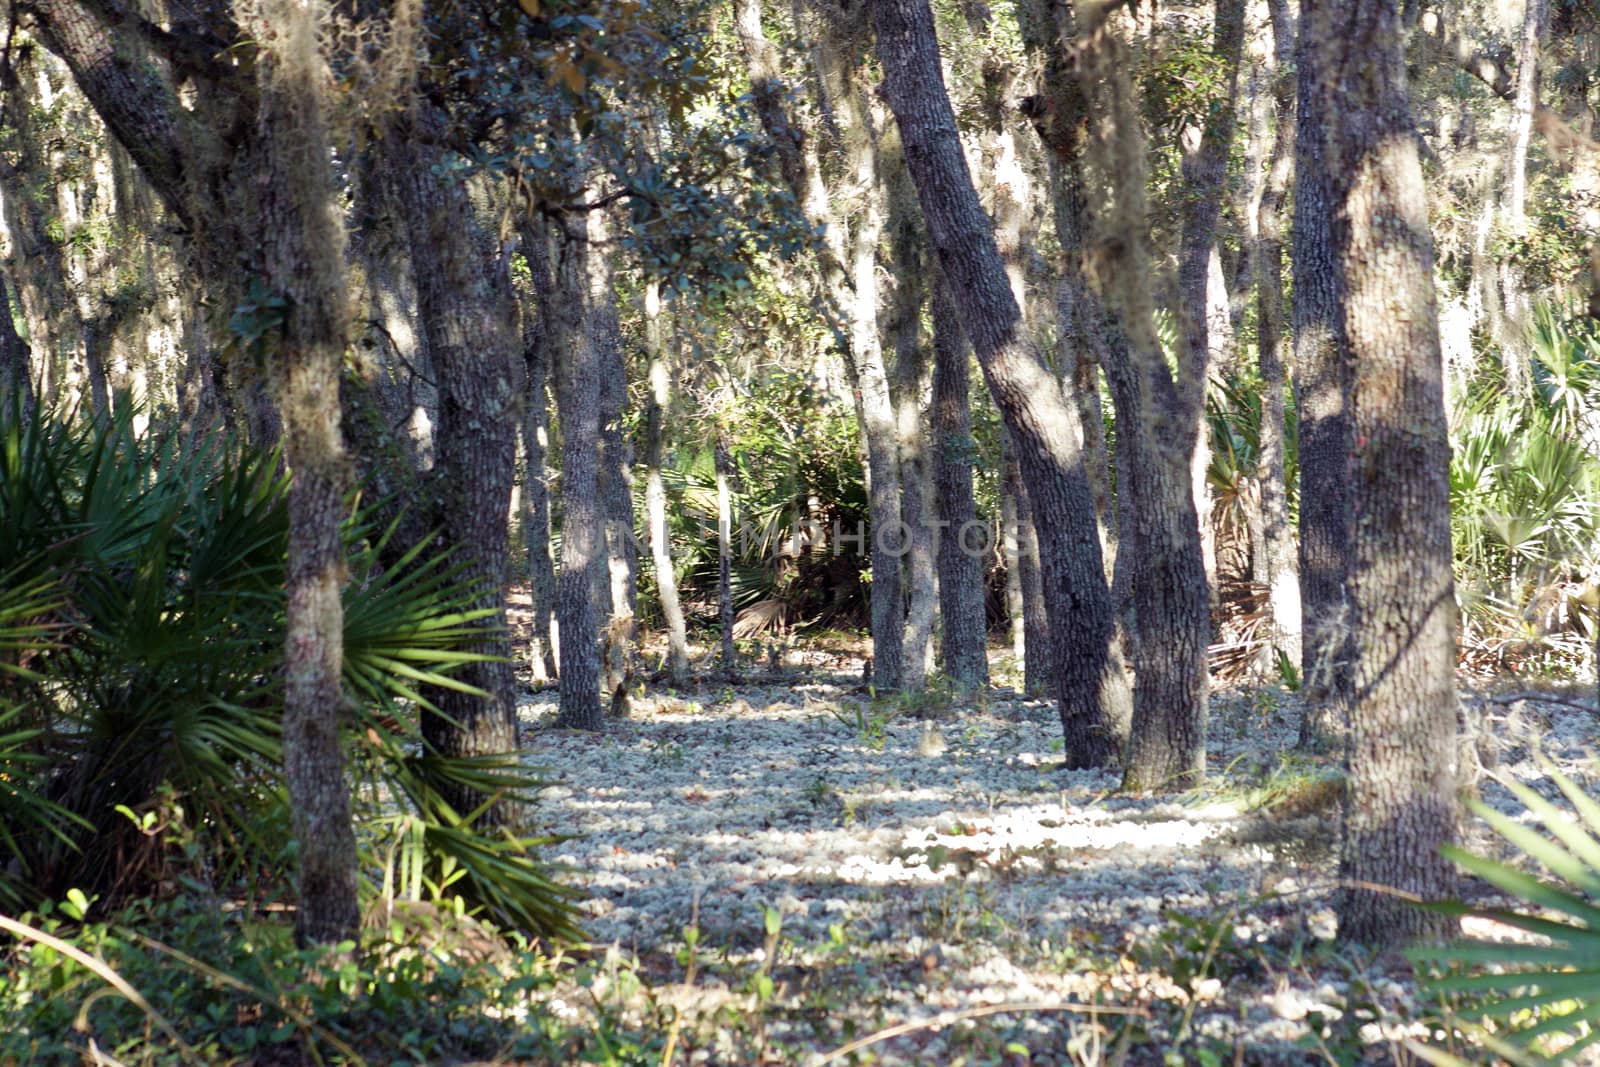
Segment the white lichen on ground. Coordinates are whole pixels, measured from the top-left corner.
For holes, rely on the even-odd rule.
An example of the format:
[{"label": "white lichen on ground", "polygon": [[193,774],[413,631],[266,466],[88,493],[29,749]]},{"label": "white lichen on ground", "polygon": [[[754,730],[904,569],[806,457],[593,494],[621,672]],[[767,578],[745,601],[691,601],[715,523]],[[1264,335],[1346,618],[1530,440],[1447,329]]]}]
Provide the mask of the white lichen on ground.
[{"label": "white lichen on ground", "polygon": [[[805,674],[766,684],[651,693],[601,736],[549,730],[554,701],[541,693],[522,705],[528,759],[551,778],[536,815],[542,829],[579,835],[546,853],[581,891],[589,935],[691,1014],[752,1003],[758,974],[773,978],[764,1055],[795,1063],[888,1025],[998,1004],[1100,1003],[1144,1012],[1134,1019],[1020,1009],[918,1029],[872,1047],[883,1063],[1092,1062],[1120,1037],[1128,1041],[1128,1063],[1158,1062],[1176,1047],[1183,1063],[1244,1053],[1248,1062],[1388,1062],[1404,1039],[1431,1032],[1402,960],[1368,960],[1333,948],[1330,902],[1338,827],[1332,764],[1292,756],[1298,712],[1287,693],[1255,690],[1220,695],[1213,703],[1207,787],[1178,797],[1122,797],[1114,772],[1059,770],[1059,723],[1050,705],[1010,698],[940,707],[937,720],[869,697],[838,677]],[[1475,704],[1468,721],[1496,772],[1535,782],[1541,755],[1580,777],[1589,774],[1593,720],[1569,708]],[[693,1049],[699,1062],[739,1062],[713,1041]],[[697,929],[694,984],[685,984],[686,928]],[[1517,806],[1492,781],[1482,791],[1491,804]],[[779,934],[768,935],[768,909],[782,915]]]}]

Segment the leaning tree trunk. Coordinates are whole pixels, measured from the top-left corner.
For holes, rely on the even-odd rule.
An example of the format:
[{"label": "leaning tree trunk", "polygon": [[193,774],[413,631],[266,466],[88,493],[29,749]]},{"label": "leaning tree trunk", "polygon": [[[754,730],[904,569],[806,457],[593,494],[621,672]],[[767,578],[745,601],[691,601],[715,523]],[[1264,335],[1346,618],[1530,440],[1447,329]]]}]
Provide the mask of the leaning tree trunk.
[{"label": "leaning tree trunk", "polygon": [[1296,178],[1291,261],[1293,270],[1292,297],[1300,480],[1299,557],[1300,593],[1303,617],[1301,672],[1305,707],[1300,736],[1301,747],[1317,747],[1335,741],[1345,728],[1349,690],[1350,621],[1345,589],[1351,525],[1348,491],[1351,441],[1347,408],[1349,355],[1338,314],[1337,279],[1333,254],[1330,173],[1325,157],[1324,112],[1314,105],[1320,58],[1302,20],[1297,53]]},{"label": "leaning tree trunk", "polygon": [[599,731],[604,725],[600,692],[600,652],[595,593],[604,562],[603,519],[598,493],[598,454],[600,427],[600,366],[586,326],[588,298],[587,257],[590,253],[582,218],[552,222],[553,297],[547,318],[552,352],[562,353],[556,364],[556,396],[562,436],[562,556],[556,608],[560,639],[560,693],[557,727]]},{"label": "leaning tree trunk", "polygon": [[[479,695],[441,688],[428,694],[440,713],[423,716],[423,739],[442,756],[472,757],[510,753],[516,749],[515,684],[504,600],[509,567],[509,518],[521,384],[520,349],[508,270],[491,258],[464,185],[440,176],[449,170],[437,145],[443,117],[422,107],[414,113],[412,129],[392,128],[385,139],[384,177],[406,223],[417,289],[418,309],[439,387],[439,423],[436,433],[436,464],[430,478],[442,548],[450,550],[463,578],[474,587],[474,607],[490,612],[477,626],[472,648],[494,658],[464,665],[455,677],[481,691]],[[462,789],[443,796],[460,814],[476,810],[486,798]],[[481,820],[492,825],[507,822],[512,814],[499,803],[485,811]]]},{"label": "leaning tree trunk", "polygon": [[290,472],[283,756],[298,866],[295,935],[299,943],[333,943],[355,934],[358,924],[356,847],[341,744],[343,621],[341,593],[345,572],[342,531],[345,457],[340,430],[339,379],[349,317],[342,230],[330,157],[323,88],[328,76],[319,41],[320,5],[267,0],[260,28],[263,125],[267,160],[261,207],[264,261],[270,286],[284,297],[288,307],[273,375],[283,415],[285,456]]},{"label": "leaning tree trunk", "polygon": [[667,417],[671,407],[671,382],[665,352],[658,284],[653,281],[647,284],[644,300],[646,343],[649,358],[646,421],[646,499],[649,539],[660,604],[667,630],[669,678],[679,682],[689,671],[686,623],[679,596],[667,517],[667,499],[662,473]]},{"label": "leaning tree trunk", "polygon": [[1077,767],[1103,765],[1119,753],[1127,722],[1127,682],[1113,649],[1114,622],[1076,409],[1065,399],[1051,370],[1021,330],[1021,313],[1013,296],[990,221],[981,207],[962,149],[953,111],[944,86],[932,14],[926,0],[873,0],[872,9],[886,92],[898,123],[906,157],[934,246],[958,313],[1015,444],[1042,542],[1045,587],[1057,664],[1057,684],[1068,764]]},{"label": "leaning tree trunk", "polygon": [[1447,917],[1417,908],[1394,893],[1437,900],[1453,888],[1452,865],[1439,849],[1452,839],[1457,821],[1454,668],[1456,627],[1449,504],[1449,447],[1427,201],[1409,104],[1398,10],[1389,0],[1302,0],[1302,26],[1315,56],[1313,109],[1319,117],[1332,214],[1332,250],[1343,331],[1351,350],[1351,387],[1347,395],[1354,446],[1350,466],[1350,503],[1356,525],[1347,577],[1353,630],[1352,701],[1345,839],[1341,855],[1340,935],[1353,941],[1389,946],[1446,932]]},{"label": "leaning tree trunk", "polygon": [[973,491],[972,459],[975,451],[970,422],[967,344],[942,276],[932,288],[932,316],[935,363],[933,379],[932,428],[934,462],[935,512],[939,525],[937,556],[941,649],[944,674],[959,687],[978,690],[989,685],[983,555],[988,543],[988,526],[978,523]]}]

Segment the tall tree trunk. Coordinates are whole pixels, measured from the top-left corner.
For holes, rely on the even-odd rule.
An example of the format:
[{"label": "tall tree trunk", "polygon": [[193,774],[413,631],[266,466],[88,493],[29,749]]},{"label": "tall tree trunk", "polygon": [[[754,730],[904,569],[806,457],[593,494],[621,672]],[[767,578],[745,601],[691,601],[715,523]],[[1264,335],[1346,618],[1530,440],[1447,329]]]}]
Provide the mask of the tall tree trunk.
[{"label": "tall tree trunk", "polygon": [[[1541,45],[1548,21],[1549,0],[1524,0],[1524,12],[1517,50],[1517,63],[1508,136],[1508,155],[1501,204],[1502,225],[1516,238],[1527,235],[1526,209],[1528,161],[1539,98]],[[1513,389],[1524,392],[1531,388],[1531,350],[1528,336],[1532,303],[1521,268],[1513,259],[1504,259],[1498,267],[1503,315],[1498,336],[1507,381]]]},{"label": "tall tree trunk", "polygon": [[938,606],[933,491],[926,397],[929,385],[929,368],[922,342],[921,320],[928,287],[923,253],[926,243],[914,194],[897,154],[889,179],[892,265],[895,280],[892,334],[896,354],[890,388],[895,411],[901,489],[901,511],[906,613],[904,634],[902,689],[914,693],[923,691],[932,655],[933,634]]},{"label": "tall tree trunk", "polygon": [[552,225],[553,300],[548,317],[552,352],[561,354],[555,361],[557,406],[561,424],[562,552],[556,610],[560,639],[560,694],[557,727],[599,731],[604,724],[600,691],[601,662],[595,592],[605,561],[603,510],[598,497],[598,459],[601,391],[599,357],[587,329],[588,281],[587,255],[591,254],[582,220],[560,219]]},{"label": "tall tree trunk", "polygon": [[1283,272],[1283,208],[1294,168],[1295,91],[1293,77],[1294,32],[1287,0],[1271,0],[1269,7],[1275,48],[1270,75],[1276,132],[1262,194],[1257,209],[1256,279],[1258,294],[1258,363],[1263,389],[1256,478],[1260,486],[1263,556],[1262,577],[1267,585],[1271,618],[1271,650],[1298,667],[1301,661],[1301,614],[1295,546],[1289,511],[1286,477],[1286,387]]},{"label": "tall tree trunk", "polygon": [[1000,522],[1002,557],[1006,568],[1005,583],[1005,605],[1012,655],[1018,670],[1025,670],[1027,649],[1026,606],[1022,580],[1021,541],[1018,515],[1019,507],[1016,489],[1018,478],[1008,477],[1004,472],[1010,467],[1010,446],[1006,445],[1002,435],[1002,475],[999,488],[1001,517]]},{"label": "tall tree trunk", "polygon": [[1346,564],[1352,532],[1349,494],[1351,438],[1346,404],[1349,393],[1349,352],[1338,310],[1337,274],[1333,251],[1330,169],[1325,158],[1325,113],[1315,102],[1322,57],[1313,46],[1303,9],[1297,52],[1296,175],[1291,262],[1293,270],[1292,303],[1300,480],[1299,543],[1300,596],[1304,620],[1301,669],[1305,707],[1299,742],[1305,748],[1334,742],[1345,729],[1348,712],[1351,621],[1346,596]]},{"label": "tall tree trunk", "polygon": [[523,447],[525,470],[522,496],[524,536],[529,563],[530,598],[533,620],[528,654],[535,683],[553,682],[559,675],[557,641],[553,630],[558,584],[550,551],[551,524],[548,480],[546,474],[549,439],[548,391],[552,349],[552,333],[549,321],[555,299],[549,259],[549,238],[545,226],[526,222],[522,229],[522,245],[539,305],[536,315],[525,309],[526,407],[523,423]]},{"label": "tall tree trunk", "polygon": [[591,343],[594,347],[600,375],[600,448],[599,481],[606,562],[604,581],[609,587],[603,603],[608,603],[615,633],[624,643],[623,657],[632,659],[635,636],[638,555],[633,507],[632,447],[623,431],[623,417],[628,398],[628,384],[609,246],[611,239],[609,220],[603,210],[589,212],[589,248],[588,263],[590,286],[588,325]]},{"label": "tall tree trunk", "polygon": [[[515,448],[521,387],[521,355],[507,265],[493,259],[463,184],[440,176],[449,172],[438,144],[442,117],[424,105],[413,111],[412,129],[392,128],[385,138],[384,176],[407,227],[421,322],[440,390],[436,464],[429,482],[436,503],[441,542],[476,591],[474,606],[488,611],[471,646],[495,659],[466,664],[455,676],[486,694],[482,696],[444,689],[429,694],[440,713],[423,716],[424,740],[441,755],[468,757],[508,753],[516,749],[515,684],[504,602],[509,563],[509,509],[515,474]],[[464,791],[443,798],[463,814],[481,806],[483,796]],[[485,823],[506,823],[512,814],[498,804],[484,813]]]},{"label": "tall tree trunk", "polygon": [[[1179,342],[1177,377],[1169,371],[1155,328],[1153,293],[1150,284],[1143,133],[1129,77],[1128,47],[1111,25],[1086,37],[1081,71],[1090,118],[1084,164],[1093,171],[1093,244],[1086,259],[1099,293],[1120,324],[1125,345],[1110,346],[1107,367],[1117,408],[1120,490],[1130,498],[1128,545],[1135,626],[1136,706],[1123,784],[1130,791],[1194,787],[1204,777],[1208,678],[1206,655],[1210,633],[1209,591],[1194,483],[1210,346],[1205,290],[1234,112],[1231,100],[1242,31],[1242,3],[1234,0],[1219,7],[1213,45],[1226,61],[1229,100],[1188,143],[1183,167],[1194,184],[1186,200],[1179,259]],[[1105,16],[1103,8],[1086,14],[1080,1],[1079,20],[1086,26]]]},{"label": "tall tree trunk", "polygon": [[[988,686],[987,629],[982,552],[987,542],[987,528],[978,523],[973,491],[972,460],[975,449],[970,422],[968,348],[943,278],[938,276],[932,291],[932,318],[935,361],[933,380],[932,422],[935,512],[939,525],[937,554],[941,658],[945,675],[960,688],[979,689]],[[984,529],[982,539],[974,535]]]},{"label": "tall tree trunk", "polygon": [[285,775],[298,860],[295,935],[301,943],[336,942],[354,934],[358,925],[356,847],[341,744],[343,619],[341,592],[346,572],[341,524],[344,513],[344,450],[340,430],[339,380],[350,310],[345,280],[344,245],[328,142],[323,86],[329,78],[318,37],[323,5],[266,0],[257,37],[262,46],[262,103],[267,164],[261,204],[264,257],[270,286],[285,297],[288,307],[274,370],[283,415],[285,456],[291,472],[283,745]]},{"label": "tall tree trunk", "polygon": [[679,596],[667,517],[667,498],[662,475],[666,432],[666,420],[671,409],[671,379],[667,363],[658,284],[653,281],[647,284],[644,300],[646,344],[649,359],[646,419],[646,482],[647,526],[659,600],[667,631],[669,677],[675,682],[681,681],[689,670],[686,623]]},{"label": "tall tree trunk", "polygon": [[880,182],[866,104],[861,103],[851,137],[861,142],[851,148],[858,188],[865,190],[865,204],[855,224],[851,245],[852,283],[850,363],[853,371],[867,457],[869,518],[872,531],[871,562],[871,623],[873,651],[872,683],[879,692],[893,692],[903,685],[905,606],[902,560],[906,538],[901,506],[901,487],[896,420],[879,334],[878,314],[877,254],[882,235]]},{"label": "tall tree trunk", "polygon": [[956,308],[1016,447],[1041,538],[1047,605],[1058,670],[1056,690],[1060,700],[1067,762],[1074,767],[1103,765],[1119,752],[1127,721],[1127,681],[1113,650],[1113,618],[1076,409],[1068,403],[1038,350],[1022,333],[1020,308],[1013,297],[990,221],[983,212],[963,154],[951,105],[944,87],[932,14],[926,0],[874,0],[871,6],[886,89],[929,231]]},{"label": "tall tree trunk", "polygon": [[1344,890],[1338,904],[1341,938],[1387,946],[1446,931],[1447,919],[1367,886],[1385,886],[1426,899],[1440,899],[1453,888],[1452,864],[1439,851],[1453,836],[1457,822],[1454,657],[1456,627],[1448,485],[1450,457],[1426,194],[1409,107],[1403,44],[1397,9],[1389,0],[1302,0],[1302,27],[1316,58],[1313,107],[1319,116],[1329,187],[1339,312],[1352,357],[1349,407],[1353,440],[1350,501],[1356,524],[1347,578],[1354,635],[1345,841],[1339,866]]},{"label": "tall tree trunk", "polygon": [[733,518],[732,493],[733,463],[725,433],[719,429],[714,448],[714,460],[718,513],[718,593],[721,667],[727,676],[732,677],[737,669],[737,653],[733,633],[735,620],[733,603],[731,570],[732,558],[732,532]]}]

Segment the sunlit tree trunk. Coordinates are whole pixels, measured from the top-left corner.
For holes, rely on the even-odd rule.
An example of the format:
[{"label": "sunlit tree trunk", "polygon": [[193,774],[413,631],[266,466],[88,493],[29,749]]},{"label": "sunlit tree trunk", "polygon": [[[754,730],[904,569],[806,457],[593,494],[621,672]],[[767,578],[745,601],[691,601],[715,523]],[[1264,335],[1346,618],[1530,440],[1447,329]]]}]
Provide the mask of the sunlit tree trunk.
[{"label": "sunlit tree trunk", "polygon": [[623,430],[623,418],[628,399],[628,381],[619,319],[611,252],[612,228],[604,210],[589,212],[588,229],[590,253],[588,260],[590,285],[588,329],[600,371],[600,446],[599,483],[606,562],[603,585],[607,587],[602,603],[608,607],[615,632],[625,644],[624,657],[632,657],[636,616],[638,552],[634,533],[632,447]]},{"label": "sunlit tree trunk", "polygon": [[1340,321],[1351,351],[1349,501],[1355,520],[1347,577],[1353,633],[1351,727],[1347,751],[1349,781],[1340,874],[1345,888],[1338,902],[1341,938],[1388,947],[1446,931],[1449,920],[1370,886],[1388,887],[1425,900],[1447,896],[1454,882],[1451,863],[1439,850],[1453,838],[1457,819],[1456,776],[1455,610],[1448,481],[1450,458],[1426,193],[1410,112],[1398,8],[1388,0],[1302,0],[1302,24],[1314,62],[1313,111],[1318,117],[1328,182],[1332,245]]},{"label": "sunlit tree trunk", "polygon": [[603,508],[598,498],[601,368],[587,328],[588,280],[587,256],[598,253],[589,248],[583,218],[553,221],[552,255],[553,297],[547,318],[561,433],[562,546],[556,612],[560,638],[560,696],[557,726],[570,729],[599,730],[603,727],[599,634],[595,590],[605,571]]},{"label": "sunlit tree trunk", "polygon": [[[1549,15],[1549,0],[1524,0],[1524,13],[1516,53],[1516,70],[1509,129],[1505,182],[1501,198],[1501,222],[1513,237],[1527,236],[1527,187],[1528,165],[1540,84],[1540,53]],[[1499,263],[1499,285],[1504,315],[1500,325],[1501,356],[1508,384],[1521,392],[1531,388],[1531,351],[1527,334],[1531,324],[1531,299],[1522,270],[1513,259],[1508,258]]]},{"label": "sunlit tree trunk", "polygon": [[1126,725],[1127,682],[1113,656],[1113,619],[1076,409],[1068,403],[1036,347],[1023,335],[1020,308],[1014,299],[989,218],[984,214],[963,154],[954,115],[944,85],[931,10],[924,0],[876,0],[871,6],[886,94],[898,124],[907,161],[938,258],[960,318],[1016,446],[1042,543],[1046,597],[1058,671],[1056,689],[1060,701],[1067,762],[1074,766],[1100,766],[1116,756]]},{"label": "sunlit tree trunk", "polygon": [[734,468],[726,434],[719,429],[714,446],[714,467],[716,480],[718,544],[718,593],[721,667],[731,677],[736,670],[738,657],[733,634],[735,619],[733,602],[731,569],[733,552],[732,539],[733,517],[732,483]]},{"label": "sunlit tree trunk", "polygon": [[1274,46],[1270,80],[1276,132],[1257,214],[1258,238],[1254,253],[1256,257],[1258,366],[1263,384],[1257,470],[1260,496],[1262,559],[1261,576],[1267,586],[1272,629],[1271,649],[1297,668],[1301,661],[1301,614],[1295,544],[1289,509],[1286,476],[1286,388],[1283,269],[1284,235],[1283,208],[1294,170],[1295,90],[1293,77],[1294,32],[1287,0],[1271,0],[1269,7]]},{"label": "sunlit tree trunk", "polygon": [[1291,260],[1293,271],[1292,300],[1300,480],[1299,549],[1300,594],[1304,619],[1301,668],[1305,709],[1299,742],[1309,748],[1337,740],[1346,726],[1351,622],[1344,589],[1351,528],[1349,492],[1349,353],[1338,311],[1337,279],[1333,252],[1331,188],[1324,133],[1325,110],[1315,104],[1322,55],[1315,47],[1302,13],[1297,59],[1295,195]]},{"label": "sunlit tree trunk", "polygon": [[295,934],[300,942],[336,942],[354,934],[358,924],[356,850],[341,742],[343,621],[341,593],[346,574],[341,527],[344,511],[344,450],[340,430],[339,378],[351,308],[345,282],[344,237],[330,157],[324,89],[329,77],[319,39],[322,4],[264,0],[258,32],[266,163],[261,205],[264,260],[269,284],[286,299],[288,307],[273,370],[283,417],[285,456],[290,472],[283,756],[298,866]]},{"label": "sunlit tree trunk", "polygon": [[[893,332],[896,354],[892,391],[896,412],[899,465],[902,487],[901,509],[906,611],[904,646],[903,688],[910,693],[924,690],[938,605],[932,472],[926,402],[928,371],[920,329],[923,299],[927,288],[920,258],[923,236],[917,232],[896,234],[897,314]],[[910,229],[909,221],[901,219],[900,225]]]},{"label": "sunlit tree trunk", "polygon": [[646,344],[649,361],[646,418],[646,519],[659,600],[667,631],[669,676],[674,681],[680,681],[688,672],[687,628],[679,596],[667,515],[667,497],[662,475],[667,419],[672,407],[671,378],[668,367],[658,284],[652,281],[647,286],[644,298]]}]

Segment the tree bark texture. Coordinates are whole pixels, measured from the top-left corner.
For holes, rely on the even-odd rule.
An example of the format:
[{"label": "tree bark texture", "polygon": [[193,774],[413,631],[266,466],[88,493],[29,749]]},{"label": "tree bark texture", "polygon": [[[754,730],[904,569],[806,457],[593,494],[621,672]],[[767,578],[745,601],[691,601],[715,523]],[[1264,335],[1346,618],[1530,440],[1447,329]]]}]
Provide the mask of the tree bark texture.
[{"label": "tree bark texture", "polygon": [[583,220],[562,219],[553,224],[552,263],[555,296],[548,315],[558,411],[561,425],[562,555],[556,610],[560,639],[560,694],[557,727],[599,731],[604,725],[600,688],[601,661],[596,603],[597,582],[604,580],[605,554],[602,502],[598,499],[601,369],[588,329],[588,243]]},{"label": "tree bark texture", "polygon": [[603,579],[607,589],[602,604],[606,606],[617,636],[624,642],[624,658],[632,658],[635,633],[638,557],[633,506],[632,446],[623,431],[623,418],[628,399],[628,382],[609,246],[612,228],[604,210],[589,212],[588,227],[590,254],[588,258],[590,288],[588,330],[600,369],[600,448],[599,481],[606,563]]},{"label": "tree bark texture", "polygon": [[32,363],[30,349],[15,327],[10,293],[4,275],[0,273],[0,406],[0,412],[9,415],[13,408],[25,418],[31,415],[34,408],[35,396],[32,380]]},{"label": "tree bark texture", "polygon": [[[1196,442],[1203,409],[1207,352],[1203,301],[1206,251],[1211,243],[1202,219],[1187,222],[1183,262],[1200,277],[1200,306],[1181,313],[1178,375],[1170,373],[1155,327],[1145,196],[1144,138],[1129,76],[1129,50],[1115,28],[1100,18],[1100,28],[1084,39],[1081,72],[1090,117],[1084,155],[1090,197],[1091,245],[1085,257],[1088,274],[1120,326],[1125,345],[1109,346],[1106,368],[1117,407],[1119,489],[1129,500],[1123,550],[1129,558],[1136,677],[1133,725],[1126,761],[1123,787],[1131,791],[1187,789],[1204,777],[1210,623],[1209,594],[1193,481]],[[1203,134],[1202,155],[1227,142],[1231,118],[1219,118]],[[1093,23],[1079,4],[1079,23]],[[1219,22],[1219,41],[1233,30]]]},{"label": "tree bark texture", "polygon": [[932,438],[936,515],[940,525],[937,552],[941,658],[945,675],[960,688],[981,689],[989,684],[983,559],[980,554],[988,535],[980,537],[973,491],[972,465],[975,448],[970,421],[968,347],[943,279],[938,276],[932,291],[932,318],[935,361],[932,408]]},{"label": "tree bark texture", "polygon": [[1386,0],[1302,0],[1302,26],[1316,58],[1314,107],[1319,115],[1332,211],[1332,241],[1341,323],[1351,351],[1350,423],[1354,442],[1350,500],[1354,521],[1347,581],[1354,635],[1345,840],[1341,854],[1340,935],[1345,939],[1385,946],[1446,932],[1448,920],[1366,886],[1387,886],[1427,900],[1445,897],[1455,883],[1451,863],[1438,852],[1453,836],[1457,820],[1454,669],[1456,628],[1448,484],[1450,458],[1426,193],[1411,119],[1398,10]]},{"label": "tree bark texture", "polygon": [[1286,386],[1283,271],[1284,233],[1283,209],[1294,171],[1295,87],[1293,79],[1294,31],[1286,0],[1272,0],[1269,6],[1274,45],[1270,85],[1277,130],[1257,211],[1256,267],[1258,364],[1262,387],[1257,469],[1262,525],[1261,538],[1263,553],[1261,576],[1267,586],[1271,619],[1271,651],[1297,666],[1301,663],[1301,615],[1295,543],[1290,516],[1286,477]]},{"label": "tree bark texture", "polygon": [[1303,748],[1336,742],[1347,725],[1351,621],[1344,589],[1351,534],[1349,493],[1351,440],[1347,399],[1349,392],[1349,350],[1338,311],[1337,277],[1333,254],[1331,180],[1324,141],[1326,113],[1318,104],[1320,54],[1309,37],[1303,12],[1297,53],[1296,176],[1291,262],[1293,269],[1292,304],[1300,480],[1299,543],[1300,595],[1304,620],[1301,669],[1305,707],[1300,740]]},{"label": "tree bark texture", "polygon": [[1020,310],[1013,296],[988,217],[984,214],[969,172],[943,79],[931,10],[925,0],[874,0],[871,6],[888,97],[935,250],[959,316],[1015,445],[1040,536],[1047,607],[1057,663],[1057,682],[1067,761],[1071,766],[1101,766],[1119,753],[1127,722],[1127,683],[1112,648],[1114,622],[1077,415],[1036,347],[1023,335]]},{"label": "tree bark texture", "polygon": [[[464,185],[440,176],[448,171],[436,137],[442,117],[425,106],[415,110],[411,130],[396,126],[385,136],[385,180],[406,224],[417,289],[419,314],[438,382],[439,416],[436,465],[427,483],[441,533],[440,544],[462,568],[462,577],[476,588],[475,605],[492,613],[479,623],[473,648],[497,658],[465,665],[456,677],[488,695],[478,696],[447,689],[428,694],[441,713],[423,716],[424,738],[440,755],[469,757],[515,751],[515,684],[505,609],[505,591],[509,568],[509,515],[521,388],[521,351],[508,270],[497,259],[478,224]],[[461,815],[476,809],[484,799],[473,792],[444,797]],[[511,813],[497,805],[482,816],[489,824],[506,821]]]},{"label": "tree bark texture", "polygon": [[548,320],[556,300],[549,256],[549,236],[544,226],[525,221],[522,230],[522,246],[538,304],[537,312],[525,308],[523,337],[526,365],[526,408],[523,419],[523,447],[525,471],[522,494],[524,535],[529,563],[530,602],[533,616],[529,655],[534,681],[539,684],[554,681],[559,675],[557,643],[553,630],[557,598],[557,581],[550,549],[551,520],[547,460],[549,448],[549,389],[552,354],[552,329]]},{"label": "tree bark texture", "polygon": [[269,284],[286,298],[288,307],[273,371],[283,416],[285,457],[290,470],[283,758],[298,864],[295,933],[299,943],[329,943],[351,937],[358,927],[356,848],[341,742],[343,623],[341,592],[346,576],[342,531],[346,463],[340,429],[339,377],[350,311],[345,281],[344,236],[330,161],[324,99],[329,78],[319,40],[321,5],[267,0],[259,29],[266,164],[261,197],[265,261]]}]

